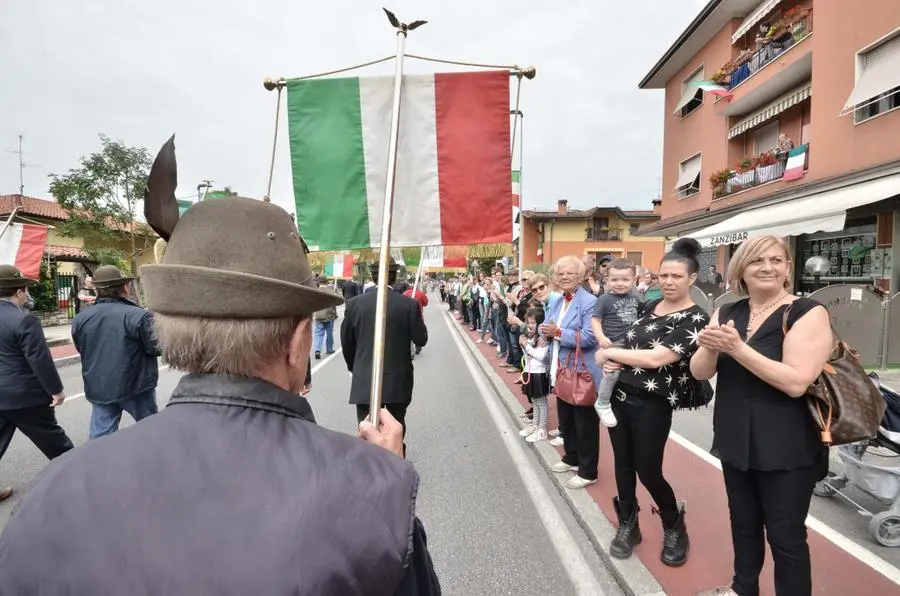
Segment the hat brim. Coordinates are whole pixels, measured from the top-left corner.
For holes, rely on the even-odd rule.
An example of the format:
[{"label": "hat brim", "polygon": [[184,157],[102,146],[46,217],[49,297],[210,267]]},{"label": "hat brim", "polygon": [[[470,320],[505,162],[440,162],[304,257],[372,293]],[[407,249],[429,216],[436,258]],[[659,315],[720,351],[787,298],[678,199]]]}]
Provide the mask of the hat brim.
[{"label": "hat brim", "polygon": [[14,289],[27,287],[28,285],[33,283],[37,283],[37,280],[25,277],[10,279],[4,279],[0,280],[0,289]]},{"label": "hat brim", "polygon": [[[252,274],[188,265],[161,264],[142,266],[141,273],[147,307],[152,311],[168,315],[216,318],[236,318],[243,319],[266,318],[278,318],[310,315],[317,311],[342,304],[344,299],[334,293],[303,285]],[[314,283],[311,277],[308,283]]]},{"label": "hat brim", "polygon": [[98,289],[106,289],[118,287],[125,285],[129,283],[135,279],[132,277],[124,277],[122,278],[118,278],[114,280],[98,281],[94,280],[93,285]]}]

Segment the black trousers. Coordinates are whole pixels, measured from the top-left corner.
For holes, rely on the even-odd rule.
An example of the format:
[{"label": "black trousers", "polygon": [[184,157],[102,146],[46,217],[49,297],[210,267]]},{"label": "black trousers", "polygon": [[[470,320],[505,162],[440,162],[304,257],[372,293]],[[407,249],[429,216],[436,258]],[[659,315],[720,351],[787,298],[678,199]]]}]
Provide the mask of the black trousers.
[{"label": "black trousers", "polygon": [[[619,399],[615,390],[611,402],[612,408],[617,420],[617,426],[608,429],[613,451],[618,496],[624,511],[630,511],[636,504],[636,483],[639,478],[654,500],[661,513],[676,513],[678,508],[673,489],[664,477],[662,472],[665,447],[672,422],[672,410],[665,398],[629,389],[625,402]],[[620,383],[616,389],[624,387]]]},{"label": "black trousers", "polygon": [[765,539],[768,539],[774,563],[775,593],[779,596],[808,596],[812,593],[810,555],[807,540],[807,530],[805,524],[815,483],[822,475],[820,462],[803,468],[781,471],[742,471],[724,462],[722,466],[729,505],[734,556],[734,575],[732,589],[741,596],[755,596],[759,594],[759,577],[765,558]]},{"label": "black trousers", "polygon": [[561,461],[572,466],[578,466],[578,476],[588,480],[595,480],[598,476],[599,450],[599,418],[593,406],[573,406],[557,398],[557,408],[560,433],[564,441],[564,450],[565,454]]},{"label": "black trousers", "polygon": [[55,410],[48,405],[40,405],[27,408],[11,410],[0,410],[0,459],[4,455],[17,429],[29,438],[42,452],[49,459],[54,459],[74,447],[72,442],[58,423],[55,414]]},{"label": "black trousers", "polygon": [[[406,428],[405,417],[409,403],[389,403],[382,406],[403,426],[403,437],[405,440],[406,432]],[[357,423],[361,423],[370,413],[370,404],[356,405],[357,417]],[[404,457],[406,452],[406,445],[404,441],[403,447]]]}]

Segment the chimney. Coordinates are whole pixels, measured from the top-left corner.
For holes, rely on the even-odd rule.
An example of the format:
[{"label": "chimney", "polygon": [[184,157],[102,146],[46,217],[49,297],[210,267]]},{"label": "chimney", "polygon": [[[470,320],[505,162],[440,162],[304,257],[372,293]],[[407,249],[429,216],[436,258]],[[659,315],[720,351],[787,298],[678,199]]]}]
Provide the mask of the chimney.
[{"label": "chimney", "polygon": [[562,215],[566,214],[568,210],[567,205],[567,200],[563,199],[559,199],[561,200],[558,200],[558,215]]}]

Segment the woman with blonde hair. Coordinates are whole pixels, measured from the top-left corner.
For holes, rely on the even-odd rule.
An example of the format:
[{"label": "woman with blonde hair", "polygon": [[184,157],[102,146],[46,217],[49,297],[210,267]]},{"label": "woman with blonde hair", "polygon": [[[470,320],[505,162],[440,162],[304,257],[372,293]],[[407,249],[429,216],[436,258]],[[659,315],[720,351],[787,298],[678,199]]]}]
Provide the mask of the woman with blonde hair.
[{"label": "woman with blonde hair", "polygon": [[700,347],[690,362],[691,373],[698,379],[710,379],[717,374],[713,450],[720,457],[729,504],[734,555],[734,573],[731,585],[708,593],[757,596],[765,554],[765,539],[769,542],[774,562],[776,595],[806,596],[812,592],[810,560],[805,523],[815,483],[827,473],[828,453],[808,412],[803,395],[823,369],[833,344],[829,313],[819,302],[791,295],[793,266],[788,244],[780,237],[762,235],[743,242],[731,260],[727,277],[733,292],[746,298],[719,308],[699,336]]}]

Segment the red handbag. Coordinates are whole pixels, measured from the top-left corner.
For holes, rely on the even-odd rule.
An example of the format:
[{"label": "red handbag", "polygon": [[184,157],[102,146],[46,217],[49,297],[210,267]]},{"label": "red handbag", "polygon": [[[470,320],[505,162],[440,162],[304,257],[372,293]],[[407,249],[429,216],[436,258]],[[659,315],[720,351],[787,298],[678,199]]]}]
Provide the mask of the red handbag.
[{"label": "red handbag", "polygon": [[[576,342],[574,353],[574,365],[571,369],[569,365],[572,361],[573,355],[571,351],[568,357],[564,367],[557,370],[555,389],[556,394],[559,399],[574,406],[584,407],[593,406],[597,398],[597,391],[593,377],[584,365],[584,360],[580,345],[580,332],[575,332]],[[582,368],[578,370],[579,359],[581,360]]]}]

